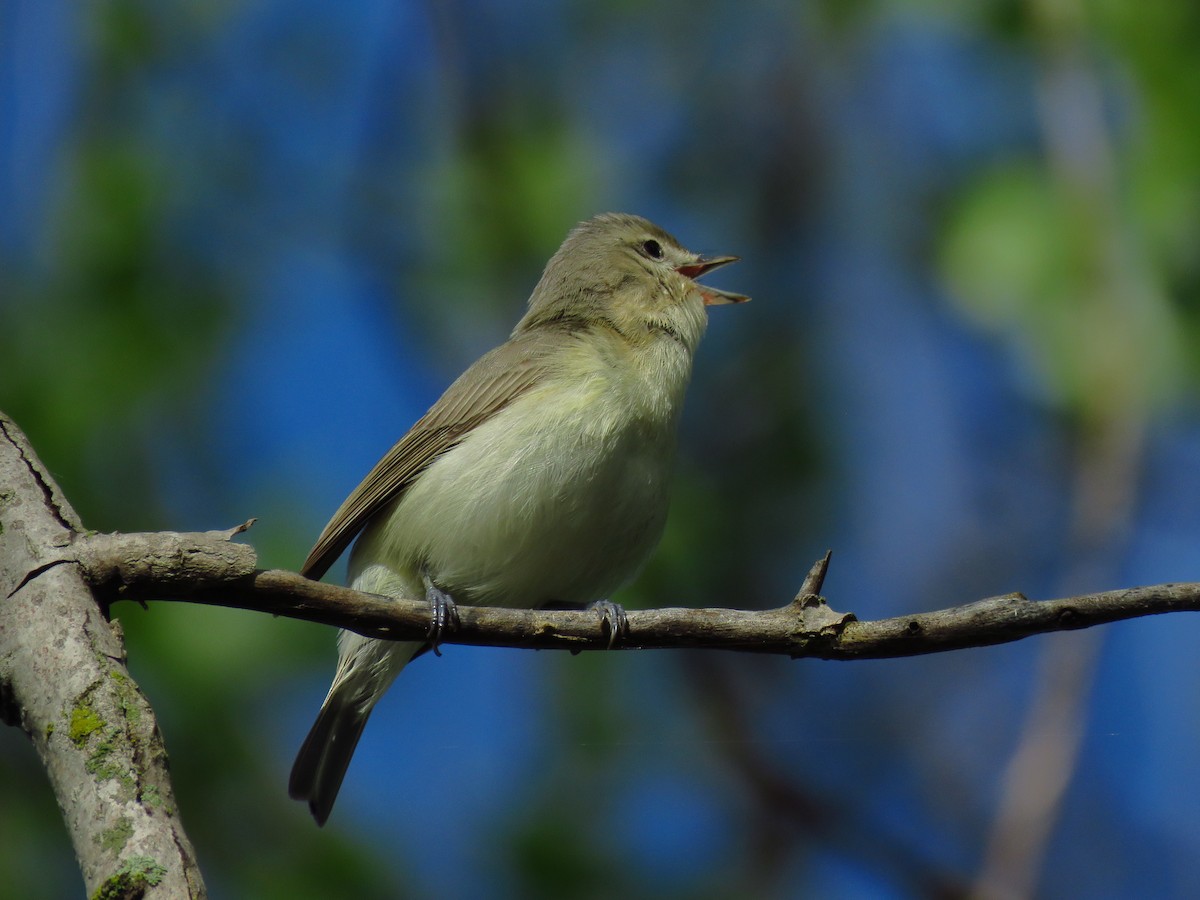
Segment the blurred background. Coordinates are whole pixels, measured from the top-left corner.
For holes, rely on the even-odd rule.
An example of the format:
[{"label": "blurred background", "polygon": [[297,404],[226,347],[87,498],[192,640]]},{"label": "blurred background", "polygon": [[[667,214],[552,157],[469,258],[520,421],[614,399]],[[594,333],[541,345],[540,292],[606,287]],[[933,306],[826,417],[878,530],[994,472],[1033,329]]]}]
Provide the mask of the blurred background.
[{"label": "blurred background", "polygon": [[[0,11],[0,405],[23,429],[93,530],[224,529],[249,518],[263,567],[296,568],[340,499],[469,362],[507,336],[544,264],[573,223],[605,209],[645,214],[695,249],[744,257],[712,282],[754,296],[750,306],[714,309],[688,401],[669,530],[648,569],[616,599],[627,605],[781,606],[827,547],[835,552],[825,591],[833,607],[867,619],[941,608],[1016,589],[1036,598],[1200,577],[1200,418],[1194,393],[1200,349],[1200,6],[1171,0],[695,3],[133,2],[5,1]],[[673,897],[1182,896],[1200,882],[1200,696],[1194,687],[1200,619],[1178,614],[935,657],[847,664],[709,653],[558,654],[451,647],[410,667],[375,712],[326,829],[285,796],[288,769],[333,674],[334,632],[315,625],[196,605],[118,606],[133,671],[161,718],[184,821],[214,897]],[[12,897],[76,896],[81,884],[56,804],[24,735],[0,730],[0,872]]]}]

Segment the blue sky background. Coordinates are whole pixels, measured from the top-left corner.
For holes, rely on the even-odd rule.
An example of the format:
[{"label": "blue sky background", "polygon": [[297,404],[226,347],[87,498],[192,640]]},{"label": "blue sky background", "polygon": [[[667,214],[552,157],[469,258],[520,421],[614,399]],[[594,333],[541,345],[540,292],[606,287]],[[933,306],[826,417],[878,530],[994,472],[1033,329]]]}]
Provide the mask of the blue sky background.
[{"label": "blue sky background", "polygon": [[[1137,14],[1100,4],[988,3],[952,11],[921,3],[669,4],[410,3],[78,4],[9,0],[0,10],[0,406],[19,421],[92,528],[202,530],[260,518],[248,535],[266,566],[295,568],[339,500],[468,363],[507,335],[545,261],[574,222],[606,209],[646,214],[695,249],[744,257],[715,281],[755,297],[750,306],[714,310],[686,410],[672,520],[655,561],[618,600],[633,605],[777,606],[790,599],[814,558],[833,548],[828,601],[865,619],[935,609],[1017,589],[1034,598],[1195,578],[1200,555],[1200,439],[1194,398],[1200,189],[1196,13],[1155,7]],[[326,830],[285,797],[287,769],[333,674],[332,632],[232,611],[162,604],[121,610],[133,670],[160,714],[184,815],[214,896],[366,896],[922,896],[977,884],[1030,710],[1059,698],[1052,724],[1079,723],[1079,744],[1045,838],[998,877],[1029,867],[1042,895],[1182,895],[1198,878],[1195,618],[1181,614],[932,658],[841,664],[682,653],[565,656],[453,647],[408,669],[375,713]],[[70,853],[28,743],[12,729],[0,735],[0,830],[24,836],[0,859],[29,897]],[[1036,783],[1049,764],[1034,753],[1017,786]]]}]

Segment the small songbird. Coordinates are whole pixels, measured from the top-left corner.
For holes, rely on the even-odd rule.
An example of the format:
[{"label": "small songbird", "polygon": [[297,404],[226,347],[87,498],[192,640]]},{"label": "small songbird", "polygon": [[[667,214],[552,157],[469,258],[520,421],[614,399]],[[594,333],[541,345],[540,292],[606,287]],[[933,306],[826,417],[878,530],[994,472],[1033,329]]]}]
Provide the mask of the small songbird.
[{"label": "small songbird", "polygon": [[289,796],[307,802],[318,825],[326,822],[370,712],[404,666],[417,654],[433,645],[454,614],[454,603],[528,608],[594,605],[614,635],[622,626],[625,613],[606,598],[635,575],[659,540],[664,525],[678,422],[697,347],[707,324],[706,305],[744,302],[749,298],[696,283],[695,279],[737,257],[705,257],[684,248],[667,232],[639,216],[609,213],[577,225],[550,260],[510,338],[469,367],[367,475],[324,528],[301,572],[318,580],[359,533],[349,561],[349,585],[356,590],[398,598],[428,600],[434,613],[429,642],[392,642],[340,631],[338,665],[330,690],[293,766]]}]

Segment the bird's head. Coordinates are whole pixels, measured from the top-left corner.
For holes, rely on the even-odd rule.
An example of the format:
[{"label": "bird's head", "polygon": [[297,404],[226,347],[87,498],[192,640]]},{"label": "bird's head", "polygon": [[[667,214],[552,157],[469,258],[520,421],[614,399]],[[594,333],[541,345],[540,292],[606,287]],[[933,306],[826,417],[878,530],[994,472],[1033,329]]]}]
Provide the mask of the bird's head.
[{"label": "bird's head", "polygon": [[702,336],[707,318],[704,306],[745,302],[748,297],[697,283],[696,279],[716,268],[736,260],[734,256],[704,256],[684,248],[673,236],[644,218],[628,214],[606,213],[584,222],[573,229],[548,264],[529,301],[529,309],[513,334],[538,326],[559,322],[587,327],[605,323],[631,341],[667,334],[693,352]]}]

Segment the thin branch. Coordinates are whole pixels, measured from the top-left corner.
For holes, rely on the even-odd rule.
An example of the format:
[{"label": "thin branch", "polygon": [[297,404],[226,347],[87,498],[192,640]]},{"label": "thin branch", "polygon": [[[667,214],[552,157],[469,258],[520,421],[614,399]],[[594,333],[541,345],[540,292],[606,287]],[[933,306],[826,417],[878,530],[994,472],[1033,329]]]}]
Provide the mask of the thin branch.
[{"label": "thin branch", "polygon": [[[797,599],[782,607],[766,610],[667,608],[628,611],[629,631],[616,645],[617,649],[707,648],[840,660],[912,656],[1010,642],[1038,634],[1086,628],[1128,618],[1200,608],[1200,583],[1166,584],[1034,602],[1015,592],[939,611],[861,622],[854,615],[835,612],[810,588],[821,583],[829,557],[816,563]],[[94,535],[78,540],[71,553],[101,597],[111,602],[118,599],[186,601],[253,610],[347,628],[370,637],[423,641],[429,628],[429,608],[423,601],[389,599],[307,579],[292,572],[255,570],[252,548],[228,542],[226,531],[201,534]],[[459,624],[447,633],[444,643],[578,651],[609,649],[609,636],[599,616],[587,611],[551,611],[459,606]],[[188,578],[180,578],[169,560],[186,560]]]}]

